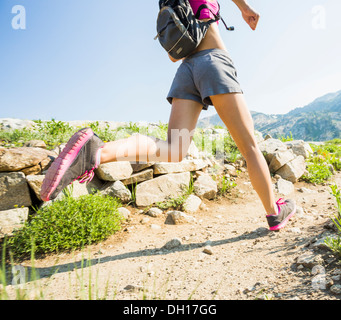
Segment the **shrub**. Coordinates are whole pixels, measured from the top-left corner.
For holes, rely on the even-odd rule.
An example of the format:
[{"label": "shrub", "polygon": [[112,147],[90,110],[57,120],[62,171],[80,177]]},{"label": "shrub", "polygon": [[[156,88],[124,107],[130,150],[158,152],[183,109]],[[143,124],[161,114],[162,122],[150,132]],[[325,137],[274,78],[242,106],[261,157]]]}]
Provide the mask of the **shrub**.
[{"label": "shrub", "polygon": [[120,225],[121,217],[118,212],[119,202],[111,197],[107,196],[103,196],[99,193],[91,195],[82,196],[77,199],[67,196],[61,200],[57,201],[50,205],[39,209],[30,221],[26,222],[23,228],[15,232],[14,236],[9,239],[9,247],[12,253],[16,256],[26,255],[31,252],[32,244],[34,244],[36,253],[49,253],[77,249],[89,244],[96,243],[105,239],[120,229]]},{"label": "shrub", "polygon": [[338,212],[332,220],[335,225],[338,229],[339,235],[337,238],[329,237],[325,240],[326,245],[334,252],[340,256],[341,258],[341,206],[341,192],[336,185],[332,185],[334,186],[331,186],[332,193],[335,198],[336,199]]}]

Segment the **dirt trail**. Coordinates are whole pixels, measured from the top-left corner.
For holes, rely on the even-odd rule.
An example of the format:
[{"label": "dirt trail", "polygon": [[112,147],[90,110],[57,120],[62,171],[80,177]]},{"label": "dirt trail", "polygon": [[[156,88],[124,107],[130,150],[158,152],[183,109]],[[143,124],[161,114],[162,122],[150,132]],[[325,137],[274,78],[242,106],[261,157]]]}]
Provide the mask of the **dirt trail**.
[{"label": "dirt trail", "polygon": [[[289,197],[296,199],[298,205],[304,209],[304,213],[297,214],[283,231],[277,232],[268,231],[261,203],[251,186],[246,173],[242,173],[237,180],[237,186],[232,194],[214,201],[205,201],[206,208],[193,215],[197,219],[197,223],[178,225],[165,224],[166,215],[156,218],[149,217],[149,221],[141,223],[143,216],[135,209],[130,208],[132,212],[129,222],[123,230],[103,243],[89,247],[82,253],[53,255],[37,260],[35,266],[41,278],[40,287],[44,294],[44,299],[75,299],[88,297],[90,284],[93,298],[96,298],[96,290],[99,298],[114,299],[198,299],[238,300],[245,299],[340,299],[340,295],[333,294],[329,289],[316,289],[313,285],[314,276],[309,268],[296,265],[296,258],[311,249],[311,245],[327,230],[326,225],[332,212],[336,212],[334,199],[328,186],[315,186],[302,183],[295,184],[295,193]],[[318,249],[315,255],[321,255],[326,274],[333,274],[341,265],[329,251]],[[181,239],[181,244],[170,250],[162,248],[166,243],[175,238]],[[341,187],[341,173],[332,178]],[[84,264],[91,262],[91,268],[82,267],[82,257],[86,258]],[[22,264],[30,267],[32,262],[28,261]],[[310,190],[298,191],[301,186]],[[89,271],[92,279],[89,285]],[[340,279],[333,284],[341,284]]]}]

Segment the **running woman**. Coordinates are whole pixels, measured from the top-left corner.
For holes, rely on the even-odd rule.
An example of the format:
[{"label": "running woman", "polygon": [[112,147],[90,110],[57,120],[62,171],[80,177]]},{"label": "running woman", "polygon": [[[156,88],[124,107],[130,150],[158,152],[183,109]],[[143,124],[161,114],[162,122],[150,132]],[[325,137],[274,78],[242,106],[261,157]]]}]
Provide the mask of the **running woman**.
[{"label": "running woman", "polygon": [[[74,181],[89,182],[94,176],[94,170],[101,164],[117,161],[180,162],[185,157],[194,134],[195,128],[201,111],[212,104],[226,126],[240,151],[246,161],[250,180],[263,205],[270,230],[281,230],[295,213],[296,207],[294,200],[275,199],[269,169],[265,159],[258,146],[255,138],[253,121],[245,101],[244,96],[237,78],[237,72],[219,33],[218,24],[214,23],[210,27],[205,37],[195,52],[183,59],[177,71],[167,98],[172,107],[168,127],[168,136],[166,141],[139,134],[128,138],[107,143],[103,143],[90,128],[82,129],[73,135],[59,156],[53,163],[47,172],[41,190],[41,197],[44,202],[54,199],[67,186]],[[244,0],[232,0],[240,10],[243,18],[252,30],[256,30],[260,15]],[[220,10],[217,0],[189,0],[194,12],[203,4],[208,5],[215,14]],[[209,9],[203,9],[200,15],[201,20],[215,18]]]}]

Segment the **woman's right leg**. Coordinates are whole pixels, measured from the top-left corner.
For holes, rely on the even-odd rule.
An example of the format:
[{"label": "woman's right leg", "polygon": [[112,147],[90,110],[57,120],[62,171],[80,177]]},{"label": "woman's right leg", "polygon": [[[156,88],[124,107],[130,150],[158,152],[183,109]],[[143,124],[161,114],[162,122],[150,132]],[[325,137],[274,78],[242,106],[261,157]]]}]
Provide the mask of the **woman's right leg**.
[{"label": "woman's right leg", "polygon": [[128,138],[107,143],[101,151],[101,164],[115,161],[148,162],[180,162],[186,155],[193,136],[198,118],[202,109],[202,105],[196,101],[180,99],[173,99],[172,108],[168,126],[168,133],[166,141],[139,134],[132,136]]},{"label": "woman's right leg", "polygon": [[192,139],[198,118],[202,109],[202,105],[196,101],[179,99],[173,99],[172,110],[169,122],[168,137],[166,141],[141,135],[136,135],[127,139],[120,140],[104,144],[93,132],[90,128],[80,130],[72,136],[61,153],[48,170],[45,176],[41,190],[41,200],[46,201],[55,199],[60,192],[67,186],[75,180],[79,180],[82,182],[90,181],[94,176],[94,170],[102,163],[117,161],[150,161],[180,162],[186,154]]}]

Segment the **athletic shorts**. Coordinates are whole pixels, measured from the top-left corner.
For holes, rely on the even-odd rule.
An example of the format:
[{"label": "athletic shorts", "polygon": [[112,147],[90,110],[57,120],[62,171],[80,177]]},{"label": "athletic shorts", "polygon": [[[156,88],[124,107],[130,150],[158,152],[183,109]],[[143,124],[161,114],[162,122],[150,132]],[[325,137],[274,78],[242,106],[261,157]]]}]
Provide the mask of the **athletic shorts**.
[{"label": "athletic shorts", "polygon": [[185,58],[178,69],[167,97],[167,100],[172,103],[173,98],[192,100],[199,102],[203,105],[203,109],[207,110],[209,105],[213,105],[210,97],[216,95],[230,93],[243,93],[243,92],[237,79],[237,73],[233,63],[227,51],[220,49],[208,49],[193,54]]}]

